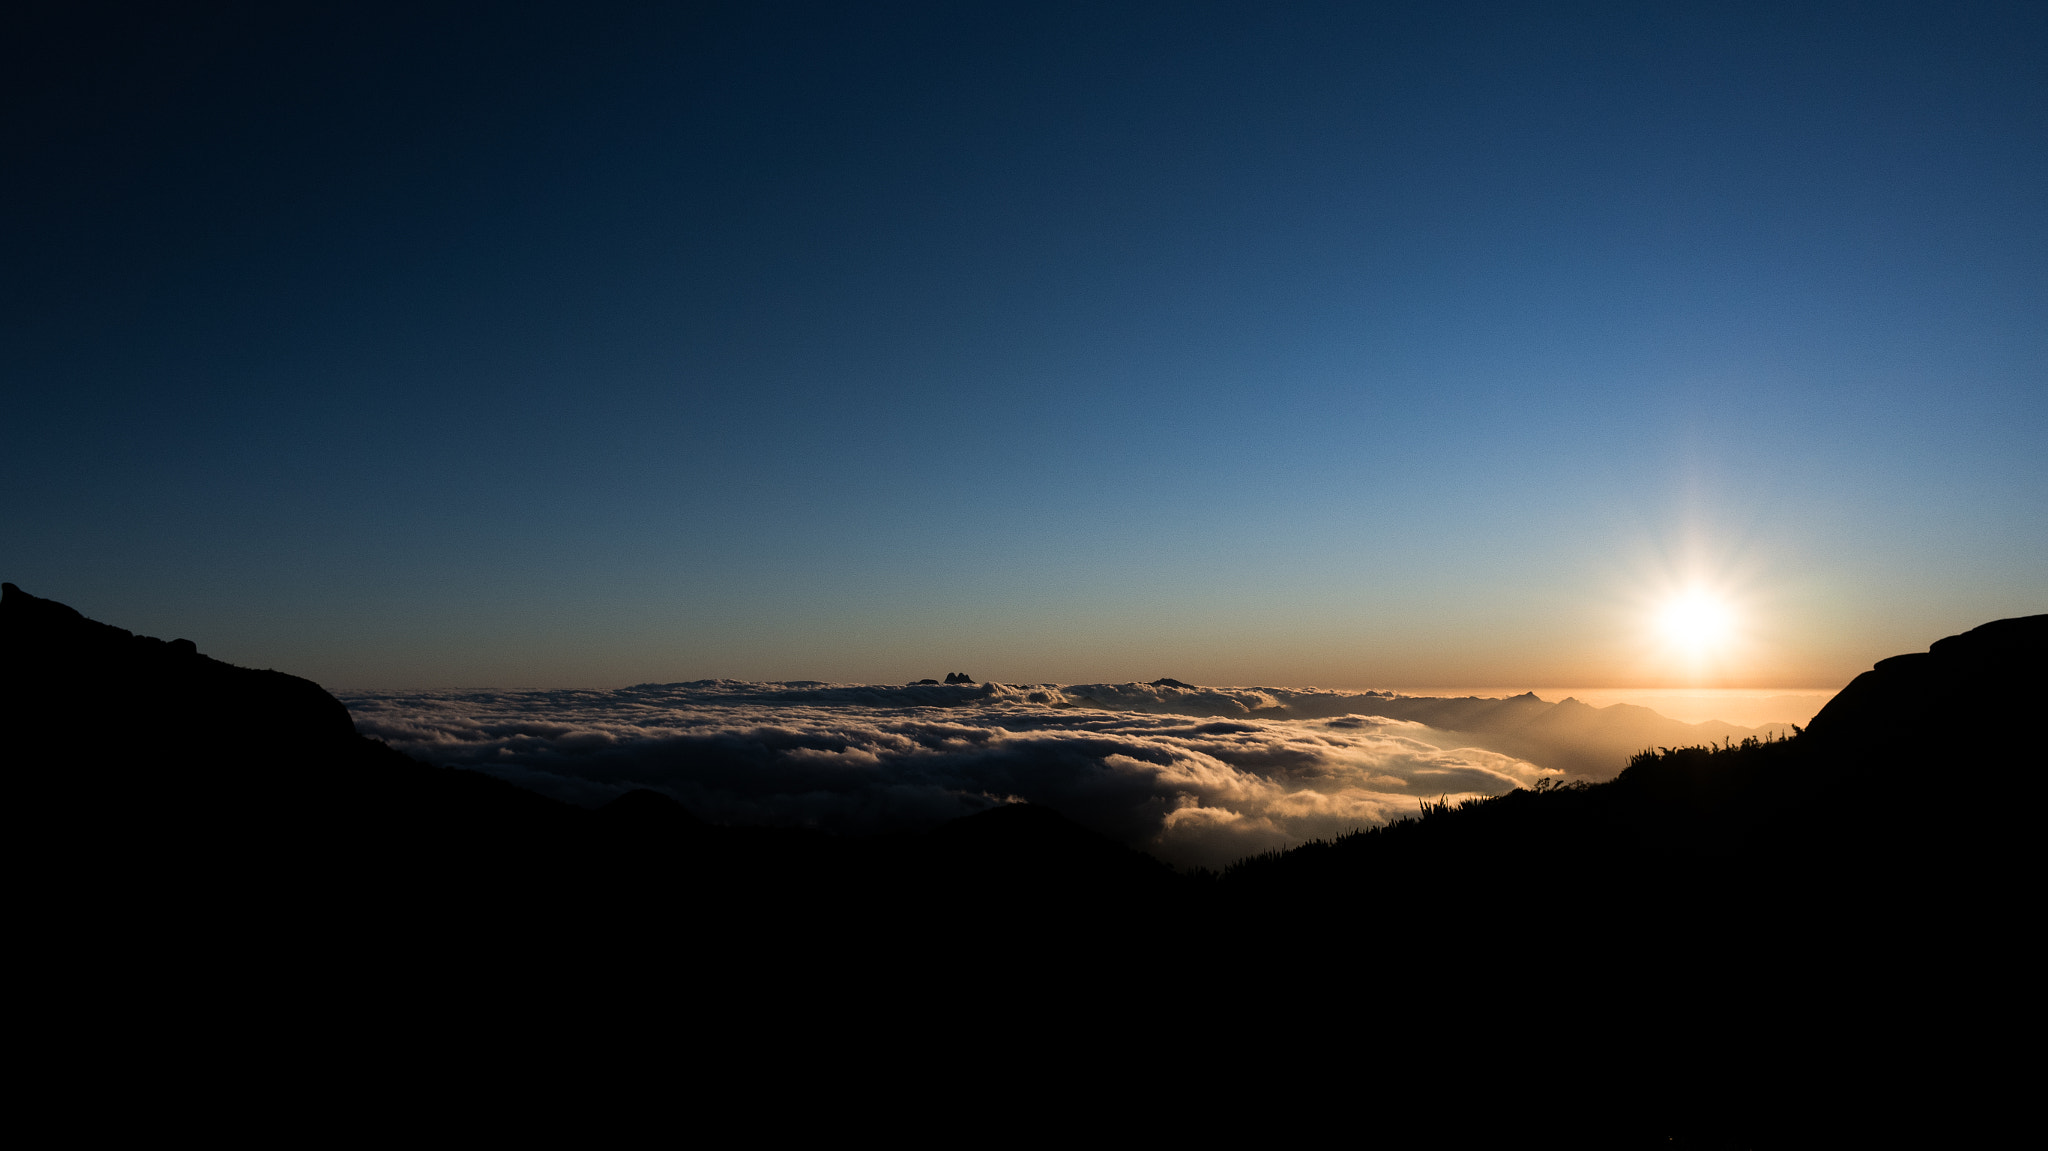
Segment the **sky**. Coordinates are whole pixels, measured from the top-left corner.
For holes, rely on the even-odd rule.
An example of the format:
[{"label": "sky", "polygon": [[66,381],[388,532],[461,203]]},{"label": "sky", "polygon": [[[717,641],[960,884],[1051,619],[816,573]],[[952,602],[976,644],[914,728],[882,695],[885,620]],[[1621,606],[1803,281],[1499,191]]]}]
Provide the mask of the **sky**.
[{"label": "sky", "polygon": [[[955,671],[1013,683],[1153,680],[1367,689],[1422,684],[1580,684],[1637,689],[1836,688],[1875,660],[2048,602],[2048,8],[2032,4],[1047,4],[221,6],[198,10],[58,4],[0,17],[6,170],[0,209],[0,577],[101,620],[340,688],[589,688],[709,678],[897,682]],[[1657,623],[1686,594],[1726,617],[1712,644],[1684,649]]]}]

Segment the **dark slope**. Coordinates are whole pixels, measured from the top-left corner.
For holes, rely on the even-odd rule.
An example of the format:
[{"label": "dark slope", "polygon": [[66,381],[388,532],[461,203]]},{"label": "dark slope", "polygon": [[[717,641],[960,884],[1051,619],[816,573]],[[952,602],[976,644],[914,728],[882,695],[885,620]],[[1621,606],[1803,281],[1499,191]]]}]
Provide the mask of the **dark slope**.
[{"label": "dark slope", "polygon": [[203,656],[192,642],[137,636],[6,584],[0,598],[0,698],[16,789],[70,832],[88,836],[110,851],[166,851],[170,865],[200,853],[228,854],[254,845],[333,868],[439,823],[476,828],[503,824],[503,834],[520,835],[561,824],[561,806],[476,774],[434,770],[356,733],[347,709],[315,683],[283,673],[237,667]]},{"label": "dark slope", "polygon": [[236,741],[222,746],[217,755],[239,767],[257,762],[272,748],[329,751],[355,737],[349,712],[315,683],[286,674],[235,667],[201,655],[189,639],[165,642],[86,619],[68,606],[29,595],[11,583],[0,594],[0,635],[6,642],[3,689],[15,734],[87,747],[111,745],[139,749],[170,744],[178,734],[206,731],[232,717]]},{"label": "dark slope", "polygon": [[[357,1014],[399,1031],[459,1027],[509,1043],[570,1027],[604,1048],[658,1041],[779,1066],[823,1043],[847,1067],[881,1037],[917,1036],[926,1070],[978,1092],[1026,1062],[1056,1060],[1074,1082],[1115,1082],[1127,1100],[1183,1098],[1192,1059],[1223,1060],[1232,1088],[1173,1111],[1183,1128],[1266,1132],[1269,1119],[1329,1099],[1372,1110],[1460,1102],[1448,1124],[1470,1124],[1472,1100],[1505,1101],[1518,1124],[1564,1133],[1574,1145],[1668,1146],[1670,1136],[1709,1132],[1717,1146],[1810,1146],[1924,1120],[1965,1135],[2018,1080],[1981,1034],[2019,999],[2037,838],[2029,825],[2045,617],[2002,621],[1876,666],[1793,740],[1643,753],[1614,782],[1517,793],[1243,864],[1222,877],[1181,876],[1040,808],[1005,807],[922,834],[846,840],[809,831],[714,827],[651,791],[584,812],[475,774],[426,766],[354,734],[338,704],[307,680],[209,661],[188,644],[139,638],[8,586],[0,603],[0,699],[22,842],[37,869],[24,912],[46,980],[100,989],[86,1013],[125,1020],[169,1012],[172,1024],[344,1032]],[[1928,780],[1951,794],[1983,780],[1988,800],[1928,819],[1900,795]],[[1968,715],[1979,721],[1960,731],[1925,718]],[[1964,1101],[1944,1084],[1961,1074],[1977,1093]]]},{"label": "dark slope", "polygon": [[200,655],[192,643],[136,636],[6,584],[0,605],[0,703],[20,812],[35,812],[41,838],[80,862],[75,877],[156,905],[163,889],[195,891],[200,913],[239,916],[264,903],[266,916],[345,916],[353,930],[423,933],[447,942],[508,932],[525,940],[593,932],[643,939],[676,930],[675,905],[685,899],[690,922],[723,921],[737,934],[813,936],[827,922],[846,939],[894,939],[987,926],[975,909],[993,901],[1011,905],[1043,929],[1143,921],[1108,907],[1171,901],[1178,882],[1170,869],[1043,809],[1002,809],[924,834],[853,840],[803,830],[711,827],[656,792],[632,793],[592,813],[479,774],[429,766],[356,734],[345,708],[314,683],[281,673],[240,668]]},{"label": "dark slope", "polygon": [[[1529,791],[1428,810],[1420,819],[1243,862],[1221,879],[1215,913],[1245,939],[1281,935],[1334,906],[1398,903],[1397,931],[1351,934],[1349,947],[1420,979],[1496,988],[1491,1004],[1447,1009],[1443,1017],[1499,1037],[1502,1027],[1549,1036],[1548,1055],[1580,1071],[1628,1083],[1661,1114],[1687,1116],[1746,1145],[1834,1144],[1928,1127],[1946,1139],[1994,1128],[2027,1062],[2009,1060],[1995,1039],[2016,1003],[2030,1001],[2039,847],[2035,777],[2045,762],[2035,721],[2048,694],[2048,615],[1998,621],[1935,644],[1928,653],[1883,660],[1838,696],[1805,733],[1790,739],[1642,752],[1614,781]],[[1942,806],[1925,802],[1930,790],[1953,798]]]},{"label": "dark slope", "polygon": [[[1644,751],[1611,782],[1525,791],[1426,812],[1421,819],[1243,862],[1226,875],[1225,890],[1289,891],[1305,883],[1328,889],[1407,869],[1494,885],[1534,869],[1556,878],[1587,876],[1648,892],[1677,872],[1714,873],[1732,883],[1795,886],[1827,873],[1841,880],[1837,900],[1891,897],[1877,877],[1910,870],[1916,886],[1970,872],[1974,893],[2009,882],[2011,856],[2032,850],[2026,828],[2043,754],[2035,720],[2048,693],[2048,615],[1998,621],[1934,644],[1930,652],[1884,659],[1844,690],[1795,738]],[[1914,793],[1932,789],[1959,797],[1954,808],[1926,817]],[[1758,907],[1773,903],[1767,893],[1750,892]],[[1987,788],[1987,803],[1974,800],[1972,785]]]},{"label": "dark slope", "polygon": [[[1180,882],[1150,860],[1075,828],[1049,811],[1004,809],[927,834],[856,841],[797,831],[708,827],[653,792],[632,795],[592,814],[472,773],[429,767],[355,734],[344,708],[314,683],[281,673],[237,668],[200,655],[192,643],[138,637],[7,585],[0,606],[0,681],[16,791],[87,859],[159,858],[170,868],[260,851],[277,883],[319,882],[381,892],[397,910],[437,883],[462,886],[466,904],[592,903],[617,892],[657,899],[677,868],[717,881],[695,886],[706,905],[737,908],[768,901],[938,909],[973,906],[977,890],[1054,905],[1117,907],[1104,918],[1130,921],[1129,900],[1206,900],[1201,881]],[[2012,845],[1937,821],[1904,834],[1886,816],[1898,793],[1936,776],[1953,792],[1958,775],[2002,788],[2029,783],[2020,767],[2040,761],[2025,724],[2043,696],[2048,616],[1997,622],[1938,643],[1926,654],[1890,658],[1852,683],[1799,739],[1639,756],[1613,783],[1507,797],[1236,867],[1220,888],[1226,898],[1283,904],[1396,885],[1407,872],[1468,893],[1496,893],[1527,876],[1545,884],[1637,875],[1659,884],[1675,869],[1773,869],[1799,875],[1855,852],[1864,870],[1955,863]],[[1556,710],[1530,698],[1482,702],[1501,718]]]}]

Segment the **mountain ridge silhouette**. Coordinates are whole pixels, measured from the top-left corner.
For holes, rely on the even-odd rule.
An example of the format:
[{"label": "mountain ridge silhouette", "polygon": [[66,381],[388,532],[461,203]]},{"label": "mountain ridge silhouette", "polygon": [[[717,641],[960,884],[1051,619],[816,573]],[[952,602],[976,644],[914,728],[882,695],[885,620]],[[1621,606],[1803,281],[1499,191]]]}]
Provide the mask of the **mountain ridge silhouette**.
[{"label": "mountain ridge silhouette", "polygon": [[[808,1032],[817,987],[837,988],[829,1028],[859,1036],[928,1031],[997,1066],[1025,1016],[1067,1033],[1139,1038],[1161,1058],[1118,1066],[1135,1091],[1167,1091],[1181,1050],[1258,1051],[1299,1033],[1288,1004],[1359,981],[1374,994],[1374,1044],[1316,1048],[1313,1068],[1283,1058],[1249,1073],[1270,1091],[1342,1090],[1333,1073],[1386,1077],[1488,1057],[1594,1077],[1600,1100],[1520,1120],[1572,1131],[1581,1145],[1798,1145],[1922,1121],[1963,1137],[2006,1116],[1998,1106],[1956,1109],[1942,1077],[1968,1077],[1974,1091],[2022,1097],[2017,1063],[2001,1062],[1975,1033],[2023,988],[2035,841],[2024,801],[1900,816],[1899,790],[1934,773],[2028,789],[2040,745],[2026,718],[2048,684],[2048,615],[1997,621],[1863,672],[1795,738],[1642,751],[1610,783],[1557,785],[1422,810],[1414,820],[1245,861],[1223,873],[1178,874],[1045,808],[1006,806],[926,831],[851,839],[807,830],[711,826],[653,791],[581,810],[472,772],[428,766],[344,728],[347,711],[309,680],[210,661],[192,644],[136,636],[9,585],[0,599],[0,699],[29,856],[58,869],[28,893],[22,915],[45,983],[94,990],[87,1017],[261,1029],[282,1005],[317,1031],[351,1017],[452,1019],[486,1032],[509,1013],[528,1031],[595,1027],[611,1041],[654,1024],[736,1047]],[[534,980],[603,984],[622,965],[666,964],[698,991],[635,1016],[541,1018]],[[989,1001],[1029,1005],[1009,1026],[978,1030],[953,1005]],[[1977,722],[1960,732],[1899,718],[1973,700]],[[1193,1009],[1131,1017],[1136,1005],[1201,1005]],[[134,980],[136,955],[151,956],[151,979]]]}]

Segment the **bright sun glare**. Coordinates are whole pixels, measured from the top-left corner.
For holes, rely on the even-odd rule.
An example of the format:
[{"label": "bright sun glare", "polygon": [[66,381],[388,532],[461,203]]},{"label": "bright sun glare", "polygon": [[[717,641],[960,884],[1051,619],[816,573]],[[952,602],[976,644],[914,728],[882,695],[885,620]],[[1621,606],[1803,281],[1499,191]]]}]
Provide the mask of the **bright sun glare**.
[{"label": "bright sun glare", "polygon": [[1734,613],[1726,601],[1708,593],[1696,590],[1682,593],[1663,604],[1657,615],[1658,629],[1665,641],[1686,658],[1696,661],[1706,659],[1720,652],[1731,641],[1735,627]]},{"label": "bright sun glare", "polygon": [[1714,542],[1703,529],[1694,528],[1660,545],[1650,544],[1637,556],[1632,580],[1616,606],[1626,610],[1614,618],[1617,639],[1624,636],[1635,654],[1633,673],[1645,683],[1693,687],[1730,686],[1758,675],[1770,649],[1763,628],[1771,607],[1762,582],[1766,572],[1753,551]]}]

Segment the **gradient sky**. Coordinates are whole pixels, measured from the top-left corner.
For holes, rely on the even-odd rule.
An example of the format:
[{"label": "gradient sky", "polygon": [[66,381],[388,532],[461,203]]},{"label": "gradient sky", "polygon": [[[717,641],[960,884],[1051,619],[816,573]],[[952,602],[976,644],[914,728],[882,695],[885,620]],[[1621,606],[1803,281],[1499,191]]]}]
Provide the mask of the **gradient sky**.
[{"label": "gradient sky", "polygon": [[[2048,8],[2039,4],[1665,5],[1073,5],[440,5],[155,9],[65,4],[0,26],[5,111],[0,576],[106,621],[338,687],[593,686],[712,677],[897,681],[955,670],[1008,681],[1153,679],[1367,688],[1411,684],[1838,685],[1874,660],[1995,618],[2048,610]],[[1693,580],[1736,602],[1744,639],[1711,666],[1681,667],[1651,645],[1646,620],[1661,596]]]}]

